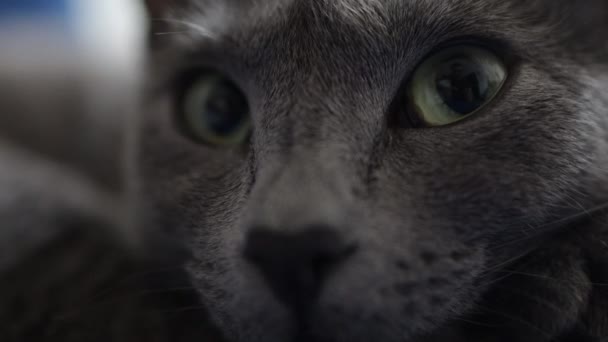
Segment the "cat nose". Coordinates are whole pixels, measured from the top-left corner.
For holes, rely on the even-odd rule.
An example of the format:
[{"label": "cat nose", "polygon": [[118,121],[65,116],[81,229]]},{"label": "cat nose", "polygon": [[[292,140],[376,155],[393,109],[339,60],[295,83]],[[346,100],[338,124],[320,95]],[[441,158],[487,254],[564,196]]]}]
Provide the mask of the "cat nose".
[{"label": "cat nose", "polygon": [[304,310],[314,302],[319,293],[328,274],[353,253],[357,245],[345,243],[336,232],[326,227],[312,227],[302,230],[296,234],[290,234],[262,228],[252,230],[247,237],[244,254],[246,259],[250,261],[262,274],[277,298],[285,304],[298,312]]}]

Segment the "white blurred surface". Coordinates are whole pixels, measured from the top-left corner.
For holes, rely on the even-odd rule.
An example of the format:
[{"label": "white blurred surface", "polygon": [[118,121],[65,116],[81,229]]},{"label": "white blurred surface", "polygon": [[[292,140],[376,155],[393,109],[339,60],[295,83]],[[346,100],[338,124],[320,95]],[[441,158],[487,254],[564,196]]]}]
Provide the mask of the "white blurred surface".
[{"label": "white blurred surface", "polygon": [[145,42],[144,35],[146,28],[143,9],[140,1],[134,0],[71,0],[75,13],[74,18],[80,39],[84,45],[85,51],[101,62],[99,67],[110,66],[113,70],[128,71],[140,64]]},{"label": "white blurred surface", "polygon": [[132,145],[126,141],[135,138],[125,134],[127,128],[132,127],[136,117],[145,42],[144,16],[136,0],[69,0],[74,7],[68,18],[42,14],[11,18],[0,22],[0,143],[9,142],[27,148],[41,155],[51,156],[53,160],[81,169],[106,184],[119,184],[122,176],[123,154],[116,153]]}]

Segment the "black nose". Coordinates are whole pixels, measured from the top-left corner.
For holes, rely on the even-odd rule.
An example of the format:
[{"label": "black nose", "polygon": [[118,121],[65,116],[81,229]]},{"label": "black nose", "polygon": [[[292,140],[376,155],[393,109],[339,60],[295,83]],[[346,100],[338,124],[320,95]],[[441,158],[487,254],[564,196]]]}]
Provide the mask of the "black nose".
[{"label": "black nose", "polygon": [[322,227],[314,227],[297,234],[289,234],[263,229],[255,229],[247,236],[245,251],[245,257],[257,267],[266,279],[277,298],[293,309],[300,311],[304,310],[312,304],[318,295],[326,277],[333,268],[354,252],[355,248],[354,244],[346,244],[335,231]]}]

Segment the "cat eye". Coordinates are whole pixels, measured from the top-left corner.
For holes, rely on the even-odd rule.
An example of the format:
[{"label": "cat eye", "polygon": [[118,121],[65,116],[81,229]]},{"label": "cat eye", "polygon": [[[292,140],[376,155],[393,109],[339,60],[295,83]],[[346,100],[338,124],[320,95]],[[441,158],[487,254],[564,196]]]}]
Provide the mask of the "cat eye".
[{"label": "cat eye", "polygon": [[493,53],[481,47],[461,45],[448,48],[433,55],[420,65],[415,72],[407,89],[407,95],[409,110],[409,120],[416,126],[432,127],[448,125],[463,119],[477,112],[491,101],[499,92],[507,78],[507,70],[505,64]]},{"label": "cat eye", "polygon": [[190,81],[186,83],[179,98],[179,118],[180,124],[189,136],[200,142],[212,145],[225,147],[236,146],[245,142],[249,135],[251,127],[249,107],[246,97],[234,83],[220,73],[211,71],[201,73]]}]

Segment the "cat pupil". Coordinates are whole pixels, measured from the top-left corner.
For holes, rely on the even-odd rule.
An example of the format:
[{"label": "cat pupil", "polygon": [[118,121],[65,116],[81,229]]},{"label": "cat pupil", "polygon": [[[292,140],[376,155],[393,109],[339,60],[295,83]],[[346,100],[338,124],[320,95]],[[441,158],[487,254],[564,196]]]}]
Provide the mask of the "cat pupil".
[{"label": "cat pupil", "polygon": [[483,105],[486,101],[488,93],[488,79],[480,65],[469,60],[460,58],[460,59],[451,60],[440,67],[435,81],[438,93],[446,105],[455,112],[462,115],[468,114],[474,111]]},{"label": "cat pupil", "polygon": [[239,129],[247,114],[246,104],[240,93],[228,84],[218,84],[212,92],[204,105],[203,114],[208,124],[212,131],[219,135],[230,135]]}]

